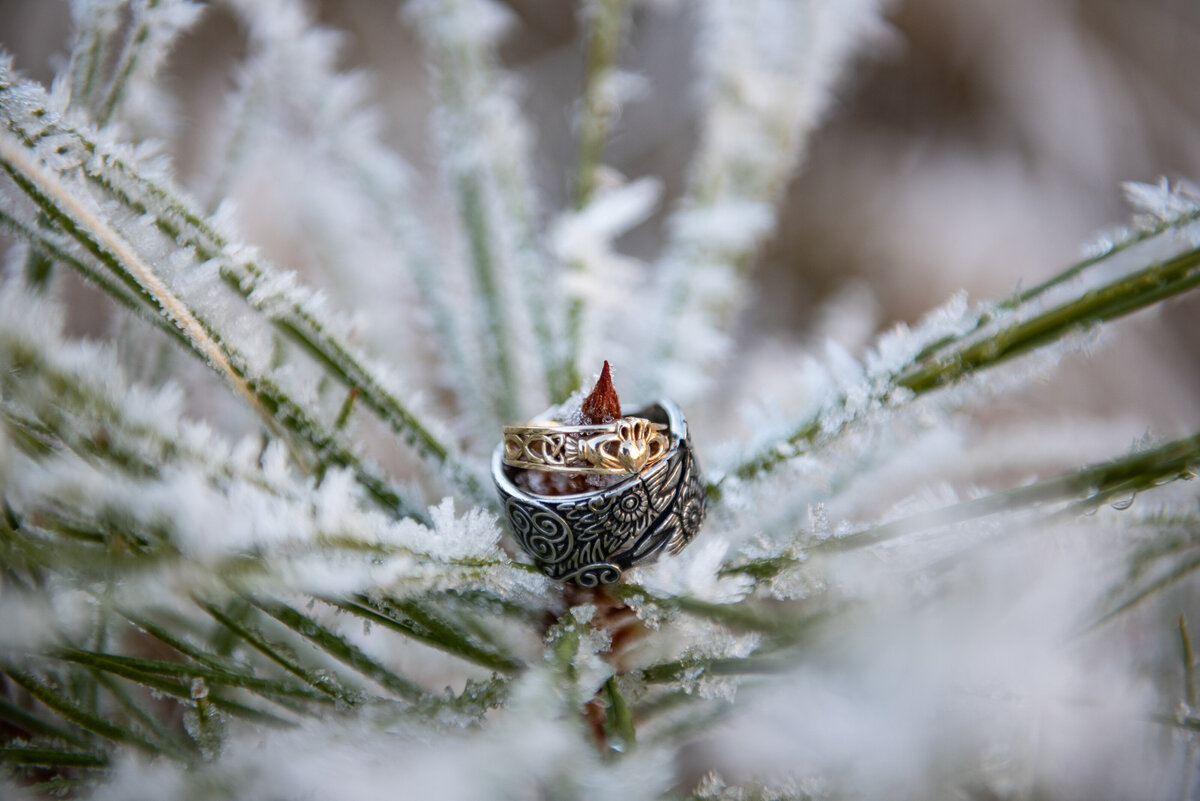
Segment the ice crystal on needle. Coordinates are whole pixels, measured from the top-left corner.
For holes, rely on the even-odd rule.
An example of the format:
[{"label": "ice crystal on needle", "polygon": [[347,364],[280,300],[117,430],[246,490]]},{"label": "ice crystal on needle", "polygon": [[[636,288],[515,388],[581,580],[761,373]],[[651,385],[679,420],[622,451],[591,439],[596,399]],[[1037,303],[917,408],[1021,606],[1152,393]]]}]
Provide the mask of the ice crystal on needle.
[{"label": "ice crystal on needle", "polygon": [[[813,314],[847,318],[810,342],[777,325],[786,274],[836,253],[799,220],[860,226],[851,180],[791,183],[860,55],[890,41],[875,0],[707,0],[694,4],[588,0],[560,21],[499,0],[413,0],[397,4],[310,4],[294,0],[77,0],[66,55],[48,88],[21,74],[41,69],[22,40],[5,40],[0,63],[0,229],[5,237],[0,320],[0,796],[18,798],[582,798],[1186,797],[1195,785],[1197,509],[1200,434],[1172,429],[1196,409],[1177,358],[1169,382],[1119,334],[1171,321],[1121,320],[1200,285],[1198,190],[1184,180],[1125,184],[1134,219],[1053,277],[1000,294],[948,287],[923,297],[924,317],[892,301],[879,274],[854,278],[861,303],[810,297]],[[586,373],[607,358],[600,387],[620,387],[626,415],[664,392],[681,405],[706,479],[707,521],[696,543],[601,588],[561,587],[543,576],[507,532],[486,476],[501,424],[540,416],[593,424],[622,413]],[[1129,409],[1036,394],[1078,380],[1082,353],[1142,391]],[[837,148],[861,146],[839,132],[813,168],[839,174]],[[1187,338],[1149,327],[1160,357]],[[915,320],[879,328],[873,308]],[[886,247],[867,259],[900,271]],[[1120,386],[1088,390],[1112,405]]]}]

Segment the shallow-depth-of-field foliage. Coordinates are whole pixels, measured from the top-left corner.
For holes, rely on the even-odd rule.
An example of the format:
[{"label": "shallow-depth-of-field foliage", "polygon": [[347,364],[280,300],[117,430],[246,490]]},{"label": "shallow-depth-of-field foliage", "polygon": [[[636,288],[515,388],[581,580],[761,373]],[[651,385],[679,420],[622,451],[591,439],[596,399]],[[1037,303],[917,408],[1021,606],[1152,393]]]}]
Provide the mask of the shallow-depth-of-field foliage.
[{"label": "shallow-depth-of-field foliage", "polygon": [[[787,188],[856,53],[889,44],[884,10],[876,0],[706,0],[674,4],[581,0],[570,172],[546,191],[523,97],[499,56],[512,13],[492,0],[406,0],[385,16],[424,70],[368,74],[340,64],[348,40],[301,0],[73,0],[69,48],[46,86],[9,54],[0,61],[0,221],[7,246],[0,312],[0,795],[128,799],[481,798],[1163,798],[1197,792],[1196,570],[1200,569],[1199,432],[1158,430],[1109,450],[1104,420],[1008,420],[980,410],[1060,377],[1059,365],[1104,357],[1110,332],[1200,284],[1200,192],[1185,182],[1126,184],[1132,220],[1094,240],[1083,259],[990,300],[932,294],[922,320],[890,327],[859,352],[829,342],[747,339],[757,255],[776,227]],[[607,358],[628,408],[667,395],[687,410],[708,482],[708,521],[692,546],[601,591],[565,590],[542,576],[508,536],[486,468],[503,426],[585,390]],[[657,18],[687,29],[694,122],[683,182],[670,187],[657,174],[622,175],[607,163],[627,109],[656,100],[654,81],[623,67],[634,28]],[[403,153],[380,106],[380,85],[414,94],[421,152]],[[841,294],[825,312],[870,328],[869,315]],[[169,69],[174,54],[189,47],[195,74]]]}]

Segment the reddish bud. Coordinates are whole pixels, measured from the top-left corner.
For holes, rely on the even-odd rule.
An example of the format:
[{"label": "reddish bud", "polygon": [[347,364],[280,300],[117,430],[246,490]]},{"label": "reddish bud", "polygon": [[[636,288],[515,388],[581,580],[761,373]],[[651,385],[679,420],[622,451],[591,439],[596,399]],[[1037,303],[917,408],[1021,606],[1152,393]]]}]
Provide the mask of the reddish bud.
[{"label": "reddish bud", "polygon": [[600,377],[592,391],[583,402],[581,412],[584,423],[592,425],[606,424],[618,420],[622,417],[619,399],[611,380],[609,363],[605,360]]}]

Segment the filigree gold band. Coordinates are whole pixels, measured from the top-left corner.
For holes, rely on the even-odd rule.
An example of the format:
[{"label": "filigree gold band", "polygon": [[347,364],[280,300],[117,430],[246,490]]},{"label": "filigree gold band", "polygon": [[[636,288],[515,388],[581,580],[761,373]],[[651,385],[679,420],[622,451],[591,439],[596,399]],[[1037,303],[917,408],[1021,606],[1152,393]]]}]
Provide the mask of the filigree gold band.
[{"label": "filigree gold band", "polygon": [[503,431],[503,463],[508,466],[545,471],[599,474],[631,474],[662,459],[669,447],[669,439],[662,433],[667,427],[639,417],[625,417],[612,423],[601,425],[566,425],[550,422],[535,422],[506,426]]}]

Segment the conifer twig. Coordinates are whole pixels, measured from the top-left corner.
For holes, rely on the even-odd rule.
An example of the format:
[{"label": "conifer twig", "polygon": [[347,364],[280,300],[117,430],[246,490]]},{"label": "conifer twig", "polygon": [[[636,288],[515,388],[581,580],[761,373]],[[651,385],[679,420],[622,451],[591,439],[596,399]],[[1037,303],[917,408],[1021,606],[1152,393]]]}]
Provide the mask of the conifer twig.
[{"label": "conifer twig", "polygon": [[[941,340],[939,348],[925,351],[915,362],[900,368],[871,388],[873,401],[885,405],[905,402],[912,398],[957,382],[1036,349],[1059,343],[1072,334],[1119,318],[1200,286],[1200,248],[1193,248],[1168,259],[1123,274],[1058,305],[1017,314],[1015,310],[995,317],[991,325],[958,337]],[[836,424],[827,427],[824,410],[797,425],[788,437],[738,462],[729,473],[743,480],[753,480],[813,446],[840,433],[853,420],[835,416]],[[709,485],[710,495],[720,497],[719,485]],[[832,402],[834,407],[847,401],[844,395]]]}]

